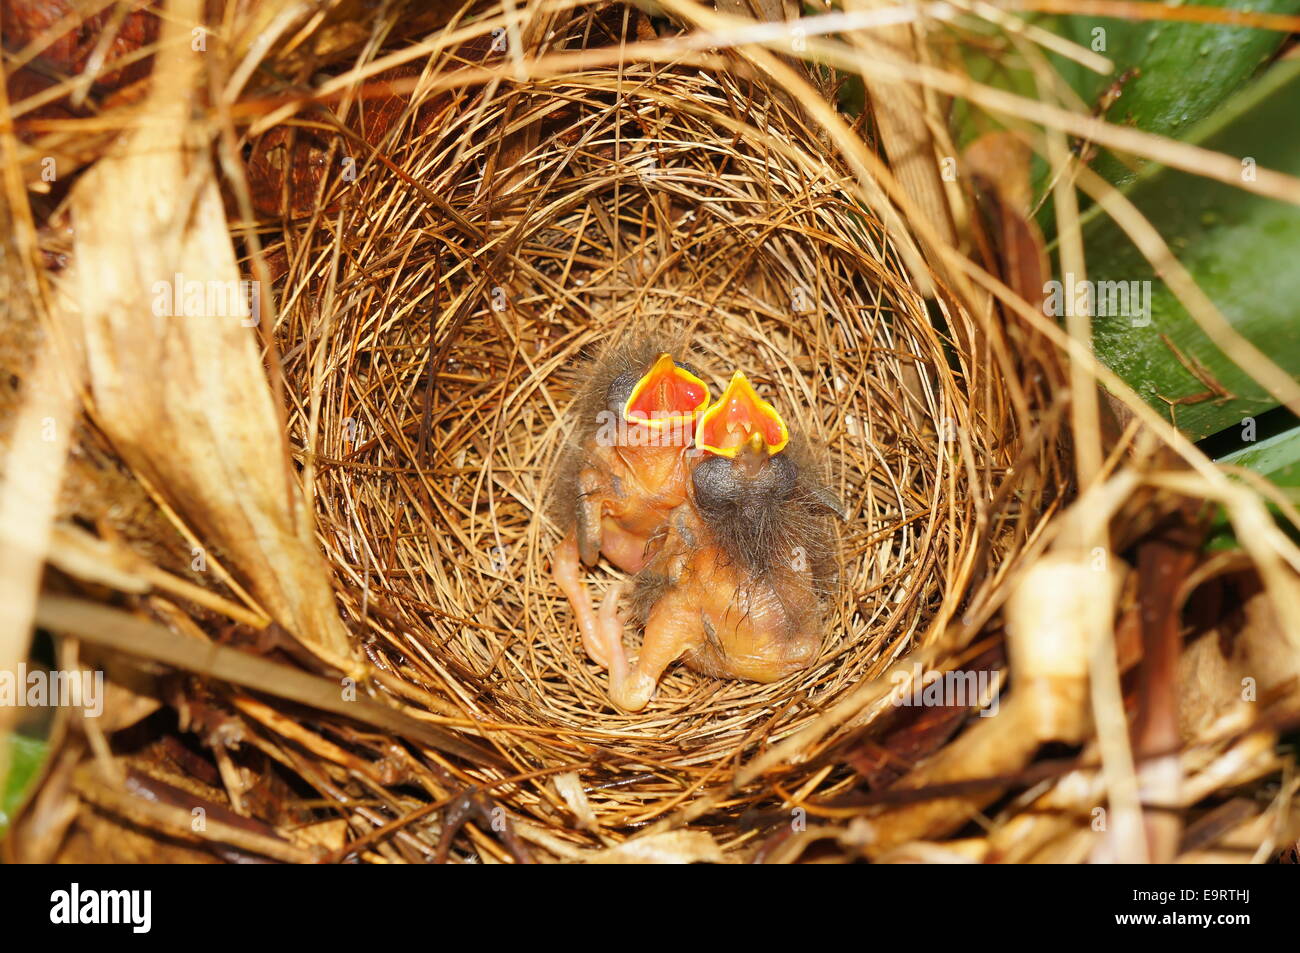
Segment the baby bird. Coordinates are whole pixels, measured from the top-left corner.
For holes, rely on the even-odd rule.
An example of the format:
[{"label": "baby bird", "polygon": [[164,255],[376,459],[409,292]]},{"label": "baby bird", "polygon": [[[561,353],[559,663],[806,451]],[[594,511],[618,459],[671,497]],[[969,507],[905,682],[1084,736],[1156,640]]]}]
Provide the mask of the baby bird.
[{"label": "baby bird", "polygon": [[552,571],[560,589],[570,601],[588,654],[601,665],[611,664],[600,630],[616,621],[618,591],[606,601],[599,620],[580,576],[581,566],[594,564],[603,553],[619,570],[638,573],[655,554],[663,539],[662,529],[670,514],[688,498],[689,467],[686,458],[692,447],[696,416],[709,405],[708,387],[691,364],[676,362],[671,354],[685,351],[650,337],[634,336],[615,343],[596,360],[574,410],[576,422],[573,440],[562,462],[557,487],[558,521],[570,529],[552,556]]},{"label": "baby bird", "polygon": [[663,671],[677,659],[705,675],[770,682],[812,665],[819,653],[823,634],[823,602],[833,582],[832,496],[817,480],[818,467],[807,447],[792,438],[784,421],[771,405],[759,398],[742,372],[736,372],[722,397],[696,421],[696,445],[703,453],[691,472],[689,499],[671,513],[659,551],[635,579],[635,615],[644,621],[644,638],[637,662],[629,666],[622,646],[622,624],[609,606],[618,589],[612,591],[601,611],[597,636],[609,661],[611,701],[626,712],[640,711],[648,703]]}]

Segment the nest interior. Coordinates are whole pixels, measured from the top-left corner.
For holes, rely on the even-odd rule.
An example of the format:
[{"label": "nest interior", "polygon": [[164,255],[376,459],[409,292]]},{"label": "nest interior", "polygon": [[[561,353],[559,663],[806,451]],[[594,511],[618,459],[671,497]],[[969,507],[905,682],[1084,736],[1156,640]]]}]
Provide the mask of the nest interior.
[{"label": "nest interior", "polygon": [[[965,603],[974,546],[990,544],[994,557],[1019,544],[1012,525],[977,534],[975,494],[961,448],[1001,473],[1019,453],[1016,441],[970,405],[969,362],[910,285],[887,239],[796,104],[736,70],[705,71],[640,64],[597,66],[528,81],[462,88],[438,85],[463,48],[418,70],[414,95],[376,149],[355,159],[356,178],[321,184],[318,213],[290,222],[267,251],[284,265],[278,335],[289,390],[291,443],[310,446],[319,526],[347,623],[406,702],[451,701],[435,709],[484,734],[522,773],[578,764],[607,822],[646,821],[679,802],[684,793],[795,730],[865,677],[878,673]],[[565,412],[583,379],[583,363],[608,337],[646,326],[685,330],[704,359],[703,371],[716,394],[736,367],[744,370],[796,428],[829,450],[831,479],[849,517],[839,528],[841,572],[819,662],[800,675],[767,685],[703,677],[680,666],[669,669],[648,709],[635,715],[618,714],[605,698],[606,674],[585,657],[568,606],[550,579],[549,553],[562,533],[547,517],[547,493],[566,434]],[[619,43],[630,19],[617,9],[581,12],[550,38],[555,49]],[[603,563],[587,575],[596,595],[618,575]],[[362,98],[351,121],[360,130],[382,106]],[[521,812],[542,800],[523,789],[513,800]],[[346,140],[329,157],[348,158]]]}]

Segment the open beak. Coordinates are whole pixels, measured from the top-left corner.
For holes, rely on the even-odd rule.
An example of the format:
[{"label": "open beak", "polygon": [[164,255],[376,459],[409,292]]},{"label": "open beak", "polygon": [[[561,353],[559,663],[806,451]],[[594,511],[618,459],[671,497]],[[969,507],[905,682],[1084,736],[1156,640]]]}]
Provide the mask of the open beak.
[{"label": "open beak", "polygon": [[715,404],[701,415],[696,428],[696,444],[699,449],[721,456],[735,457],[746,444],[771,456],[779,452],[789,443],[789,432],[786,424],[773,406],[760,398],[741,371],[736,371],[726,389]]},{"label": "open beak", "polygon": [[657,429],[662,429],[694,422],[696,415],[706,408],[710,401],[707,384],[698,377],[676,364],[670,354],[664,353],[659,356],[651,368],[636,384],[624,407],[624,416],[627,421]]}]

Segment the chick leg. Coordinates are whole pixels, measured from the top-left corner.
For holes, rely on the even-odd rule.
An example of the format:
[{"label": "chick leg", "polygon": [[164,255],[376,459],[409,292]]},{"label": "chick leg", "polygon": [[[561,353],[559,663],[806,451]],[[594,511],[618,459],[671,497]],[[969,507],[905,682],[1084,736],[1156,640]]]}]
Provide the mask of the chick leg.
[{"label": "chick leg", "polygon": [[596,613],[588,591],[580,575],[579,543],[574,532],[570,532],[552,554],[552,572],[558,586],[570,601],[586,651],[593,660],[604,667],[608,667],[608,658],[604,651]]},{"label": "chick leg", "polygon": [[693,607],[677,592],[671,592],[656,603],[647,620],[641,652],[635,664],[621,676],[612,666],[610,698],[621,709],[631,712],[641,711],[650,699],[664,670],[704,637],[703,627],[698,607]]},{"label": "chick leg", "polygon": [[628,676],[628,665],[623,642],[624,622],[618,612],[618,605],[624,586],[621,581],[611,586],[607,592],[600,609],[597,624],[602,651],[606,661],[600,663],[610,670],[611,696],[613,696],[613,686],[623,684]]}]

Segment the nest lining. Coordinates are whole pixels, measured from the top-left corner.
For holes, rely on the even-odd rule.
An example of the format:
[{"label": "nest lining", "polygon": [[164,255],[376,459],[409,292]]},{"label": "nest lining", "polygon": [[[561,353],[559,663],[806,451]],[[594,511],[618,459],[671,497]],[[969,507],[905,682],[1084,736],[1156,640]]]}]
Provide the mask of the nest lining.
[{"label": "nest lining", "polygon": [[[622,782],[597,805],[643,819],[676,803],[684,791],[755,748],[786,736],[910,646],[933,618],[973,544],[971,494],[950,435],[972,418],[963,390],[919,297],[907,286],[882,234],[793,109],[739,76],[634,66],[594,70],[475,93],[389,155],[392,162],[482,230],[480,245],[381,162],[363,163],[356,185],[327,195],[338,211],[286,232],[282,297],[289,319],[278,329],[291,399],[293,441],[306,445],[318,394],[317,457],[309,460],[324,545],[335,568],[344,616],[376,664],[410,687],[406,699],[439,696],[472,721],[524,771],[599,759],[596,781]],[[842,564],[822,654],[812,669],[770,685],[710,678],[673,666],[645,712],[620,715],[606,701],[607,675],[586,658],[567,604],[550,578],[549,554],[562,532],[546,517],[546,496],[566,437],[564,413],[582,383],[584,357],[630,326],[670,326],[690,334],[715,394],[735,367],[744,369],[797,430],[825,446],[848,519],[839,529]],[[1011,445],[968,426],[978,456],[1008,460]],[[587,576],[596,598],[618,574],[603,564]]]}]

